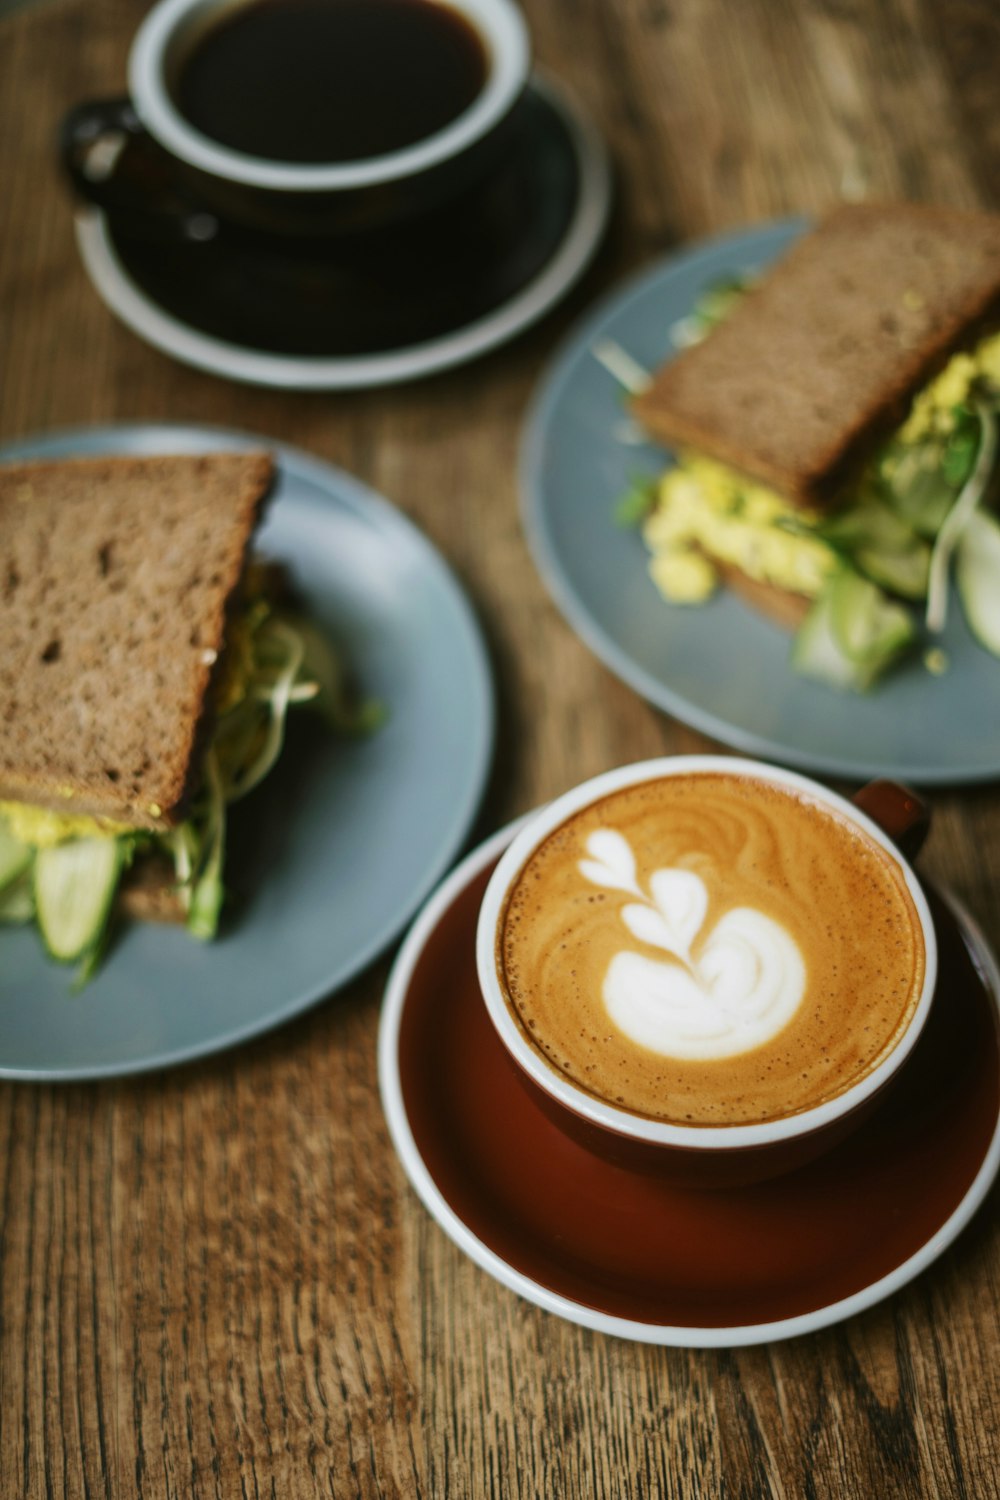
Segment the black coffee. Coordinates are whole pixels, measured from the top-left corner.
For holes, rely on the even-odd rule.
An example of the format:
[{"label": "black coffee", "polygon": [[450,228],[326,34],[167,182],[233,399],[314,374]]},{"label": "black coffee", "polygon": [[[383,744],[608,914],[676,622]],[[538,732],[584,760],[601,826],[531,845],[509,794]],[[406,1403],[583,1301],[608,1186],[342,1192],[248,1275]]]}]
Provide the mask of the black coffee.
[{"label": "black coffee", "polygon": [[463,16],[434,0],[253,0],[228,13],[198,39],[179,67],[170,89],[177,107],[193,126],[219,143],[250,155],[291,163],[340,163],[377,157],[413,145],[447,126],[475,100],[486,80],[487,60],[483,41]]}]

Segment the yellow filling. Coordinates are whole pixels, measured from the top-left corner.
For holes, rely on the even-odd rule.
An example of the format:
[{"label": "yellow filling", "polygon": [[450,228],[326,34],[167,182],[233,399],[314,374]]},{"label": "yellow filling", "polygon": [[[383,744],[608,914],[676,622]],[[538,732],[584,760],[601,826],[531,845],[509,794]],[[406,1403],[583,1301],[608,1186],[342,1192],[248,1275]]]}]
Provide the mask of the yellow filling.
[{"label": "yellow filling", "polygon": [[931,432],[946,433],[954,426],[953,408],[967,400],[972,384],[979,378],[1000,386],[1000,333],[983,340],[972,352],[956,354],[936,378],[916,396],[911,412],[897,435],[905,442],[918,440]]},{"label": "yellow filling", "polygon": [[644,527],[644,537],[651,551],[650,573],[663,594],[673,602],[698,603],[711,596],[718,578],[709,558],[735,566],[753,579],[809,597],[817,595],[836,562],[835,553],[817,537],[801,534],[801,527],[819,519],[818,513],[795,507],[764,486],[748,481],[723,465],[696,455],[688,455],[660,481],[657,506]]},{"label": "yellow filling", "polygon": [[64,814],[33,805],[10,801],[0,801],[0,814],[6,821],[11,834],[18,842],[38,847],[50,847],[73,838],[102,837],[114,837],[126,831],[128,826],[106,819],[74,814]]}]

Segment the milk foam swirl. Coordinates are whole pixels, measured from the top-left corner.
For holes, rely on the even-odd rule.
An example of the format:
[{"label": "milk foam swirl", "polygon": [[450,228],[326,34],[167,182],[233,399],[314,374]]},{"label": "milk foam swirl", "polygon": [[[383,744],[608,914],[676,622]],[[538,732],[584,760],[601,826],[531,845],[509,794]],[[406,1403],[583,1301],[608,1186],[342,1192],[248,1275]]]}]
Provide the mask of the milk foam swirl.
[{"label": "milk foam swirl", "polygon": [[753,907],[736,907],[721,918],[693,958],[691,948],[702,929],[708,909],[708,891],[696,873],[680,868],[659,869],[650,877],[648,894],[639,886],[633,849],[621,833],[606,828],[595,831],[585,845],[590,858],[579,863],[580,872],[592,883],[638,897],[620,910],[622,919],[632,936],[671,955],[670,961],[655,960],[633,950],[622,950],[611,959],[603,984],[604,1005],[615,1024],[632,1042],[668,1057],[706,1061],[737,1056],[773,1039],[797,1011],[805,991],[806,967],[797,944],[779,923]]}]

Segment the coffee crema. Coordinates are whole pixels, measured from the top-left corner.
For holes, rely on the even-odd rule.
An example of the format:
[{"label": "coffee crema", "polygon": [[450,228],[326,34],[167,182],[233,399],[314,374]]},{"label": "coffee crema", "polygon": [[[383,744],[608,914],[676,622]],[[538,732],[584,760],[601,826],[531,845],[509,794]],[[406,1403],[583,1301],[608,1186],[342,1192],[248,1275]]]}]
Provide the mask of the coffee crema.
[{"label": "coffee crema", "polygon": [[498,926],[496,969],[507,1004],[529,1042],[556,1070],[597,1098],[636,1114],[684,1125],[737,1125],[783,1119],[833,1099],[870,1074],[899,1041],[916,1009],[924,982],[925,956],[921,921],[897,862],[858,826],[805,792],[752,777],[705,772],[663,778],[614,792],[567,819],[536,848],[512,884]]},{"label": "coffee crema", "polygon": [[465,17],[438,0],[249,0],[243,4],[228,4],[197,37],[172,71],[169,90],[180,113],[203,134],[231,149],[267,160],[301,164],[336,164],[373,159],[417,144],[448,126],[473,103],[484,87],[488,69],[485,44]]}]

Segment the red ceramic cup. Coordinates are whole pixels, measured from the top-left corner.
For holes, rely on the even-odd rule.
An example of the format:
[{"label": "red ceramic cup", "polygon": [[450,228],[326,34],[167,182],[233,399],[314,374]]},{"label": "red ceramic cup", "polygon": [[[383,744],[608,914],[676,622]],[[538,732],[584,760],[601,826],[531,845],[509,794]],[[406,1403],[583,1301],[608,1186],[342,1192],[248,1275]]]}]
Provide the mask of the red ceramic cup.
[{"label": "red ceramic cup", "polygon": [[[653,1171],[673,1181],[723,1187],[740,1185],[784,1173],[818,1156],[860,1124],[907,1060],[927,1020],[937,980],[937,942],[932,916],[921,887],[902,850],[914,855],[927,829],[928,810],[912,792],[891,782],[872,782],[852,803],[802,775],[760,763],[729,757],[690,756],[656,760],[613,770],[564,794],[523,826],[496,868],[481,905],[477,933],[477,963],[479,980],[489,1016],[506,1050],[519,1067],[523,1084],[546,1112],[568,1134],[607,1159],[630,1169]],[[859,827],[896,864],[916,909],[924,941],[924,982],[910,1022],[892,1050],[861,1081],[818,1106],[766,1122],[725,1126],[690,1126],[655,1120],[614,1106],[575,1086],[530,1044],[506,1003],[496,968],[497,936],[509,889],[531,854],[552,831],[580,810],[622,788],[665,777],[715,771],[801,791]]]}]

